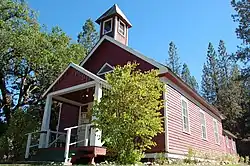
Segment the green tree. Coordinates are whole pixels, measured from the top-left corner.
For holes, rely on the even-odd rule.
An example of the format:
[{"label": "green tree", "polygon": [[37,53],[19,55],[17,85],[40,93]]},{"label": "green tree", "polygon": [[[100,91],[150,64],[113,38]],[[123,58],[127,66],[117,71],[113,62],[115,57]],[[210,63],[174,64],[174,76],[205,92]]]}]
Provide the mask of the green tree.
[{"label": "green tree", "polygon": [[163,84],[159,81],[158,72],[154,70],[145,72],[142,72],[135,69],[138,64],[131,64],[129,63],[123,67],[116,67],[112,73],[106,74],[106,79],[111,88],[105,91],[100,103],[95,105],[93,113],[98,119],[94,122],[103,133],[102,137],[110,151],[112,151],[116,157],[118,163],[123,164],[132,164],[139,161],[143,155],[143,151],[150,148],[156,144],[152,139],[152,138],[163,131],[161,114],[159,111],[163,106],[163,102],[161,99],[163,91]]},{"label": "green tree", "polygon": [[179,57],[177,53],[177,48],[173,42],[171,41],[169,45],[168,58],[166,63],[167,65],[172,71],[173,72],[179,76],[180,76],[181,64],[179,61],[180,58]]},{"label": "green tree", "polygon": [[85,23],[82,27],[82,33],[81,31],[78,35],[78,40],[77,38],[78,43],[82,44],[86,50],[87,55],[95,45],[97,42],[99,37],[97,32],[95,28],[95,26],[92,20],[91,19],[87,19]]},{"label": "green tree", "polygon": [[237,13],[232,15],[234,21],[239,23],[238,27],[236,29],[236,33],[238,38],[242,40],[242,44],[243,45],[239,46],[239,49],[236,54],[236,59],[241,60],[245,65],[245,67],[243,71],[243,75],[246,77],[250,77],[250,36],[249,38],[250,30],[250,1],[248,0],[232,0],[231,2],[232,6],[236,12]]},{"label": "green tree", "polygon": [[226,83],[220,87],[218,94],[217,108],[226,116],[226,118],[223,123],[224,128],[239,136],[242,130],[239,124],[239,119],[243,119],[242,118],[244,114],[244,111],[241,106],[242,100],[242,81],[239,81],[239,79],[240,73],[237,65],[234,65],[230,74],[230,76]]},{"label": "green tree", "polygon": [[30,113],[31,110],[24,111],[19,109],[13,113],[8,129],[3,135],[0,140],[0,158],[3,158],[3,155],[5,155],[5,160],[9,161],[10,160],[22,160],[25,152],[25,148],[27,139],[27,133],[32,132],[37,129],[38,129],[38,125],[37,121],[38,119],[37,115],[33,116],[34,114]]},{"label": "green tree", "polygon": [[204,63],[203,70],[202,81],[201,85],[201,89],[203,97],[209,102],[213,104],[216,104],[218,91],[219,91],[219,83],[218,79],[219,77],[218,58],[213,46],[212,43],[209,43],[207,54],[207,61],[205,65]]},{"label": "green tree", "polygon": [[13,113],[18,109],[19,109],[33,105],[38,105],[42,104],[41,95],[70,62],[79,62],[85,55],[84,48],[79,44],[74,44],[66,34],[57,27],[53,28],[51,32],[48,32],[41,28],[37,21],[33,11],[22,1],[2,0],[0,4],[0,53],[0,106],[3,109],[2,116],[9,125]]},{"label": "green tree", "polygon": [[183,66],[182,70],[181,75],[182,80],[188,84],[191,88],[198,92],[198,84],[194,76],[191,76],[189,69],[186,63],[184,63]]},{"label": "green tree", "polygon": [[249,136],[250,134],[250,36],[249,38],[250,30],[250,2],[247,0],[232,0],[231,3],[233,8],[234,8],[236,12],[237,13],[232,15],[234,21],[239,23],[238,27],[236,29],[236,33],[238,38],[242,40],[242,45],[238,46],[238,50],[235,55],[236,56],[232,56],[237,60],[240,60],[244,65],[241,72],[241,79],[243,83],[243,93],[242,97],[243,97],[242,107],[245,111],[245,113],[243,117],[239,122],[241,124],[241,128],[244,129],[241,134],[243,138]]}]

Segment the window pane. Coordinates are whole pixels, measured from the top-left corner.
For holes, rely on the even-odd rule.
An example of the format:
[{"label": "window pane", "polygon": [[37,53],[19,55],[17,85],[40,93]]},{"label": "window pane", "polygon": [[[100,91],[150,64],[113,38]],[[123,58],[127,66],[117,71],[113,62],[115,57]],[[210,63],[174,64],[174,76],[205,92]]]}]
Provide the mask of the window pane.
[{"label": "window pane", "polygon": [[112,21],[110,20],[104,23],[104,33],[107,33],[111,31],[112,23]]},{"label": "window pane", "polygon": [[119,27],[119,31],[123,36],[125,33],[125,25],[121,22],[120,22]]}]

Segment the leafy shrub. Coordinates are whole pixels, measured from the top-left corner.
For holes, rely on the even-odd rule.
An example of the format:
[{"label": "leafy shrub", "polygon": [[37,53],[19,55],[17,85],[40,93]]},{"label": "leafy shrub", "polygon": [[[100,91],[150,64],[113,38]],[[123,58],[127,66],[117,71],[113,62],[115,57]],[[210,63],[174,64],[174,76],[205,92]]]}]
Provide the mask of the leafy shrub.
[{"label": "leafy shrub", "polygon": [[165,155],[165,153],[158,153],[155,160],[155,163],[160,165],[164,165],[169,163],[168,159]]}]

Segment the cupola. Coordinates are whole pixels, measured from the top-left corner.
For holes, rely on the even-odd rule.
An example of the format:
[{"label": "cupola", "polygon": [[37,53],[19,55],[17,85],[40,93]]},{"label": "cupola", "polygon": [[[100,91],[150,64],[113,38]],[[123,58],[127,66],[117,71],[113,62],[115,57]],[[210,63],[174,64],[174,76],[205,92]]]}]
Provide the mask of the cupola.
[{"label": "cupola", "polygon": [[128,45],[128,29],[132,27],[132,25],[124,14],[120,9],[117,4],[115,4],[110,8],[96,20],[96,24],[97,22],[100,26],[100,38],[105,35],[107,35],[111,37],[125,45]]}]

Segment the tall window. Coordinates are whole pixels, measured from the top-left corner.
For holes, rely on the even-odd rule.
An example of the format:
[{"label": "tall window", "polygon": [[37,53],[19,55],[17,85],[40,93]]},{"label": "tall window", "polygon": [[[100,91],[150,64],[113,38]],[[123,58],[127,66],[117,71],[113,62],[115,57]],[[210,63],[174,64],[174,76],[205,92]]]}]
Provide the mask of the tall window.
[{"label": "tall window", "polygon": [[236,149],[235,144],[235,142],[232,138],[232,149],[235,150]]},{"label": "tall window", "polygon": [[125,25],[120,19],[119,24],[118,32],[122,35],[125,36]]},{"label": "tall window", "polygon": [[189,119],[188,115],[187,102],[187,100],[186,102],[183,98],[182,101],[182,114],[183,126],[183,130],[184,132],[188,132],[188,134],[190,130],[189,127],[189,121],[188,117]]},{"label": "tall window", "polygon": [[215,140],[216,144],[219,144],[219,138],[218,125],[218,121],[215,119],[213,119],[213,123],[214,131]]},{"label": "tall window", "polygon": [[226,138],[226,145],[229,149],[229,140],[227,135]]},{"label": "tall window", "polygon": [[112,31],[112,18],[109,19],[103,22],[103,34],[106,34]]},{"label": "tall window", "polygon": [[200,115],[201,125],[202,135],[202,139],[205,139],[206,141],[207,137],[207,133],[206,124],[205,113],[202,111],[200,111]]}]

